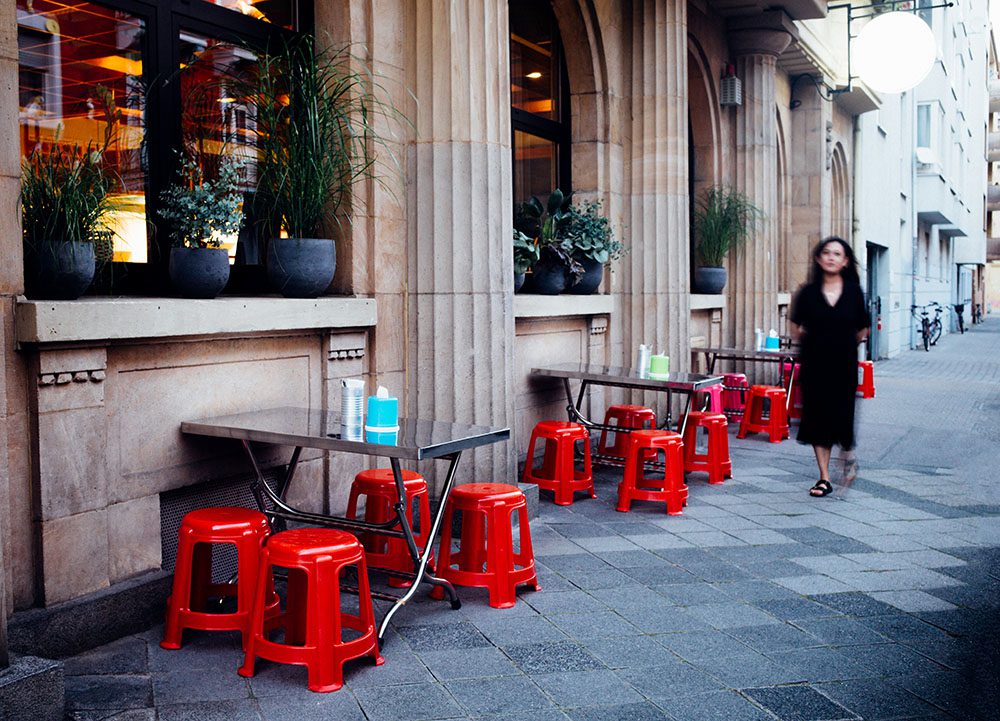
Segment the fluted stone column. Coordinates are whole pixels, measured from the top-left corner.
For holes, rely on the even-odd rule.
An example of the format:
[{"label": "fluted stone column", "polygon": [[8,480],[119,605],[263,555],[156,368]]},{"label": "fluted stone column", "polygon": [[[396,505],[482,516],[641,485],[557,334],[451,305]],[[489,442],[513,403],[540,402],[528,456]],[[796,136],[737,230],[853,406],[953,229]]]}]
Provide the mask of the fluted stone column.
[{"label": "fluted stone column", "polygon": [[630,251],[622,301],[624,322],[628,324],[624,336],[624,365],[631,365],[639,343],[652,344],[656,351],[665,350],[671,358],[671,371],[689,369],[689,268],[687,68],[687,3],[676,0],[647,0],[634,3],[632,22],[631,73],[632,114],[631,143],[625,146],[631,161],[631,209],[627,231]]},{"label": "fluted stone column", "polygon": [[729,23],[729,45],[736,59],[737,74],[743,81],[743,106],[736,109],[736,154],[734,187],[747,195],[765,215],[754,236],[741,253],[730,257],[729,315],[731,319],[729,340],[737,347],[752,347],[755,328],[778,329],[777,287],[777,215],[779,211],[777,185],[778,161],[775,86],[776,60],[796,34],[794,25],[782,11],[773,10],[751,18],[739,18]]},{"label": "fluted stone column", "polygon": [[[511,246],[511,148],[507,5],[489,0],[415,0],[411,7],[410,85],[416,97],[415,140],[408,148],[408,338],[407,366],[410,415],[464,423],[509,426],[513,420],[513,266]],[[482,449],[463,461],[460,481],[515,481],[514,447],[508,442]],[[380,325],[396,320],[380,316]]]}]

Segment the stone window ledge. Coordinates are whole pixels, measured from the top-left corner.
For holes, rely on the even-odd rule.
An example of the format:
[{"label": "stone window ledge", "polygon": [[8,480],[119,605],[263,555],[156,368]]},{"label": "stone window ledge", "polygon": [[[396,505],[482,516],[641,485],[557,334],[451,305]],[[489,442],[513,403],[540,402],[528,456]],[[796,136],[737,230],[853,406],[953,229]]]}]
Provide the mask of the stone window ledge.
[{"label": "stone window ledge", "polygon": [[515,318],[540,318],[574,316],[586,316],[606,314],[611,314],[615,308],[615,302],[613,296],[607,294],[593,295],[555,295],[519,294],[514,296],[513,301]]},{"label": "stone window ledge", "polygon": [[723,294],[690,294],[690,310],[694,311],[701,310],[723,309],[726,304],[726,296]]},{"label": "stone window ledge", "polygon": [[240,335],[264,332],[371,327],[376,324],[376,302],[373,298],[325,297],[314,299],[290,299],[274,297],[229,297],[206,300],[167,298],[85,298],[73,301],[29,301],[20,296],[15,307],[15,331],[18,344],[78,343],[199,336]]}]

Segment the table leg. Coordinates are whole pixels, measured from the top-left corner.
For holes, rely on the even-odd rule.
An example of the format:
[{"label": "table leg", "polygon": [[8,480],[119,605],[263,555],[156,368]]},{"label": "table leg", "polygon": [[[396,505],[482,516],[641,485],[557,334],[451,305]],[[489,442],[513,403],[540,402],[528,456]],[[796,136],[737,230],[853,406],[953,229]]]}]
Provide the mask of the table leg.
[{"label": "table leg", "polygon": [[794,372],[795,366],[793,358],[789,357],[782,361],[782,368],[787,361],[790,369],[789,378],[786,391],[786,410],[790,411],[792,404],[792,397],[794,382]]},{"label": "table leg", "polygon": [[285,530],[287,525],[285,519],[275,515],[273,511],[275,507],[283,511],[291,512],[295,510],[284,503],[284,499],[297,467],[302,448],[295,447],[285,472],[279,484],[279,490],[276,495],[267,483],[249,441],[242,439],[241,444],[252,466],[255,477],[251,484],[251,490],[259,511],[267,516],[274,532]]},{"label": "table leg", "polygon": [[684,412],[679,430],[679,434],[684,437],[693,396],[693,392],[686,394],[686,399]]},{"label": "table leg", "polygon": [[[460,608],[461,603],[451,583],[435,576],[426,570],[430,554],[440,529],[448,499],[453,487],[458,463],[461,456],[461,451],[446,457],[450,462],[438,509],[427,537],[427,544],[422,554],[419,554],[419,562],[416,567],[416,577],[407,592],[396,601],[386,614],[380,626],[378,636],[382,640],[391,619],[397,611],[409,601],[416,592],[421,582],[425,581],[443,587],[454,610]],[[402,491],[402,477],[398,470],[398,460],[392,466],[398,489]],[[411,529],[407,539],[412,551],[416,551]],[[408,529],[409,525],[402,517],[401,522],[405,524],[403,529]]]}]

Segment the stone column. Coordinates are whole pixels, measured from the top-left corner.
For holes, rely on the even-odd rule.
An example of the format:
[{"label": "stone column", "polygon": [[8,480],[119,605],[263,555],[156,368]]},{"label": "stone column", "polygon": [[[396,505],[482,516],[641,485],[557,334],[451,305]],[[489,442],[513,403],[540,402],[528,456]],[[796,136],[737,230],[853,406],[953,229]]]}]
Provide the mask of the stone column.
[{"label": "stone column", "polygon": [[[510,98],[508,74],[508,21],[506,4],[483,0],[414,0],[408,13],[409,85],[416,98],[415,139],[407,148],[408,163],[406,337],[407,412],[414,416],[481,425],[507,426],[513,423],[513,295]],[[515,481],[515,463],[513,443],[492,445],[463,460],[459,481]],[[404,320],[380,315],[379,326]]]},{"label": "stone column", "polygon": [[687,68],[687,3],[674,0],[647,0],[635,3],[632,16],[631,79],[632,122],[630,144],[625,145],[631,157],[631,209],[626,237],[630,247],[622,297],[622,319],[626,323],[622,364],[631,365],[639,343],[652,344],[656,352],[665,351],[671,358],[671,372],[689,369],[689,266]]},{"label": "stone column", "polygon": [[777,287],[777,215],[779,211],[777,192],[778,157],[775,88],[776,60],[797,33],[791,20],[781,10],[771,10],[754,17],[736,18],[728,23],[730,47],[736,59],[737,74],[743,81],[743,105],[735,110],[736,159],[733,186],[747,195],[765,214],[754,236],[741,252],[730,257],[728,308],[731,321],[728,340],[738,347],[752,347],[755,328],[778,329]]},{"label": "stone column", "polygon": [[791,113],[792,120],[790,150],[788,155],[789,175],[790,220],[787,263],[792,290],[806,280],[811,263],[811,250],[821,238],[829,234],[830,225],[830,201],[832,143],[828,138],[827,127],[831,117],[831,104],[823,99],[815,86],[808,82],[800,82],[792,99],[800,102]]}]

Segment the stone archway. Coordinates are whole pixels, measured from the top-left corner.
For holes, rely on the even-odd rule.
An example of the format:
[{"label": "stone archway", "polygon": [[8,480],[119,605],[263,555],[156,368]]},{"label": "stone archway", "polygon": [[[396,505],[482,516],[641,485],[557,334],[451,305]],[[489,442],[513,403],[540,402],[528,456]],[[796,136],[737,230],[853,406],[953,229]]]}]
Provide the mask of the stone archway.
[{"label": "stone archway", "polygon": [[777,179],[777,213],[775,225],[778,263],[778,290],[782,292],[790,292],[797,283],[797,279],[793,278],[789,232],[790,226],[787,177],[788,171],[787,141],[784,126],[780,112],[776,110]]},{"label": "stone archway", "polygon": [[846,154],[841,143],[837,142],[832,153],[831,164],[832,181],[831,204],[831,234],[844,239],[849,243],[851,242],[851,221],[849,173]]},{"label": "stone archway", "polygon": [[694,204],[706,189],[721,182],[720,120],[718,102],[718,88],[705,51],[697,39],[688,35],[688,85],[689,197],[690,249],[692,272],[696,259],[693,225]]}]

